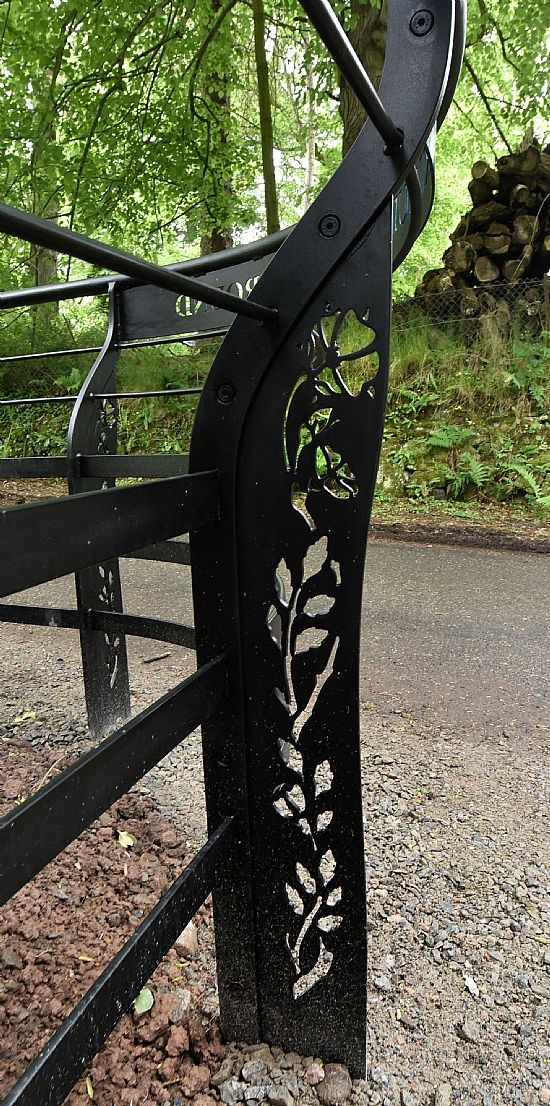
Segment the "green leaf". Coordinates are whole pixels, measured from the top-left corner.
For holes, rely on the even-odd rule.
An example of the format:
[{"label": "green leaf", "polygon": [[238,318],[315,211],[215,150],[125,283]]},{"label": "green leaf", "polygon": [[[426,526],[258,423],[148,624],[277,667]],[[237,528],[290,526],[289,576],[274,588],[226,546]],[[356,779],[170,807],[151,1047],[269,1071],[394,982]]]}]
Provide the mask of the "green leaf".
[{"label": "green leaf", "polygon": [[132,847],[135,843],[136,839],[133,835],[126,831],[118,831],[118,842],[121,847],[125,849]]},{"label": "green leaf", "polygon": [[154,996],[151,990],[147,987],[141,990],[135,999],[133,1004],[136,1015],[141,1015],[147,1013],[152,1007],[154,1003]]}]

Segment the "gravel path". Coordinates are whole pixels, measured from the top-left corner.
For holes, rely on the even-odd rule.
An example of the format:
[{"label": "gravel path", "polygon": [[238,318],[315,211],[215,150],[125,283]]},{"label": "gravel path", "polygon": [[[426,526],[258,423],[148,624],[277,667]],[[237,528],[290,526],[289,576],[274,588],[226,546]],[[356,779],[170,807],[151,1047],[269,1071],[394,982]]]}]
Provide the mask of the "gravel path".
[{"label": "gravel path", "polygon": [[[370,974],[369,1065],[367,1085],[356,1089],[353,1101],[378,1106],[528,1106],[550,1102],[550,950],[548,878],[549,830],[543,711],[538,707],[534,726],[521,727],[521,710],[510,728],[500,723],[437,706],[429,697],[415,707],[400,692],[400,679],[364,698],[362,714],[367,861],[369,873]],[[42,629],[2,626],[0,636],[0,668],[5,675],[0,686],[1,736],[19,730],[27,739],[54,747],[61,759],[87,747],[75,635],[62,631],[46,637]],[[142,781],[140,787],[195,847],[204,837],[200,744],[196,733]],[[139,710],[192,670],[194,657],[186,651],[135,640],[131,646],[134,709]]]}]

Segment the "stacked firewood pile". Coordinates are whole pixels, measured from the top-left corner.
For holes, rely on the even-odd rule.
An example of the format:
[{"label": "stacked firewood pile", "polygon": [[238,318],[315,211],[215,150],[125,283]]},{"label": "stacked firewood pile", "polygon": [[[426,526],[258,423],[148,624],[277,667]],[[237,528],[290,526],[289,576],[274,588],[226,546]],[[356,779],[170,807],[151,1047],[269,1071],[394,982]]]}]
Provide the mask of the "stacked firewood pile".
[{"label": "stacked firewood pile", "polygon": [[[461,219],[455,231],[450,235],[451,245],[443,255],[443,267],[428,271],[416,291],[416,297],[424,297],[423,306],[433,295],[453,305],[453,313],[468,318],[496,309],[502,311],[514,298],[512,285],[516,282],[533,282],[532,287],[522,293],[517,309],[529,318],[541,315],[544,297],[543,280],[550,267],[550,145],[542,150],[535,139],[518,152],[499,158],[494,169],[484,161],[474,162],[469,189],[473,206]],[[529,330],[536,332],[535,324]]]}]

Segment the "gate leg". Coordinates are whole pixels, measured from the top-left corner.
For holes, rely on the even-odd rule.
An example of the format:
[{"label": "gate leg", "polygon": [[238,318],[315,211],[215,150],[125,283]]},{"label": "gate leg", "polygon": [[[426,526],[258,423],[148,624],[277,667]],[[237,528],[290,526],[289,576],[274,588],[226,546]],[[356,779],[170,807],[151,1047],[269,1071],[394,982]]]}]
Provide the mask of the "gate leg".
[{"label": "gate leg", "polygon": [[[111,631],[100,632],[87,629],[85,613],[91,609],[123,612],[122,592],[118,559],[77,572],[75,576],[77,603],[83,619],[80,635],[83,675],[89,727],[93,736],[98,739],[130,717],[130,700],[128,666],[125,638],[122,633]],[[105,343],[81,389],[71,417],[68,435],[69,488],[71,494],[114,486],[115,481],[80,477],[78,461],[79,455],[117,454],[117,401],[90,398],[90,394],[116,392],[116,365],[119,354],[112,346],[115,330],[116,291],[112,285],[109,294],[109,324]]]}]

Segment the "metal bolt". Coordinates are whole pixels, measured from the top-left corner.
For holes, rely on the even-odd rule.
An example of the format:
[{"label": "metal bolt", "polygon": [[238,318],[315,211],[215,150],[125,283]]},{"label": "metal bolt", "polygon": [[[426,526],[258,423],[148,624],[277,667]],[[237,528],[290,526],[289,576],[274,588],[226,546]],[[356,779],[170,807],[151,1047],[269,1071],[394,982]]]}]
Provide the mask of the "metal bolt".
[{"label": "metal bolt", "polygon": [[341,228],[341,221],[337,215],[333,214],[328,214],[320,220],[319,227],[320,234],[326,238],[331,238],[337,235]]},{"label": "metal bolt", "polygon": [[414,14],[410,22],[410,27],[412,34],[418,37],[423,37],[429,34],[434,25],[435,19],[433,13],[429,10],[425,9],[421,9]]},{"label": "metal bolt", "polygon": [[229,383],[224,383],[219,386],[217,392],[217,399],[220,404],[224,405],[228,405],[232,403],[235,396],[235,389],[233,385]]}]

